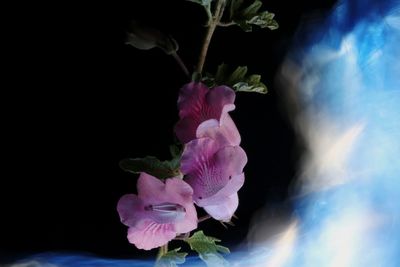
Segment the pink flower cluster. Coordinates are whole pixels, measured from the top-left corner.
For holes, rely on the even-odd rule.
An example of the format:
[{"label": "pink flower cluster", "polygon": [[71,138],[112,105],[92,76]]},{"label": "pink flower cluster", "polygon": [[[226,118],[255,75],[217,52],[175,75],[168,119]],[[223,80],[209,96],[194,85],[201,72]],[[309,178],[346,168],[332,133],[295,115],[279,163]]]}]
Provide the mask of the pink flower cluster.
[{"label": "pink flower cluster", "polygon": [[128,226],[128,240],[137,247],[146,250],[161,246],[176,237],[177,234],[189,232],[197,228],[197,214],[193,203],[202,208],[214,219],[229,222],[238,206],[238,191],[244,183],[244,176],[243,169],[247,162],[247,156],[243,149],[239,146],[241,138],[236,126],[228,112],[234,110],[235,92],[227,86],[220,86],[210,89],[202,83],[190,82],[181,89],[178,101],[180,119],[175,127],[176,136],[185,145],[181,160],[181,171],[184,175],[184,179],[176,178],[170,178],[162,181],[145,173],[141,174],[137,183],[138,195],[130,194],[123,196],[120,200],[117,207],[122,223]]}]

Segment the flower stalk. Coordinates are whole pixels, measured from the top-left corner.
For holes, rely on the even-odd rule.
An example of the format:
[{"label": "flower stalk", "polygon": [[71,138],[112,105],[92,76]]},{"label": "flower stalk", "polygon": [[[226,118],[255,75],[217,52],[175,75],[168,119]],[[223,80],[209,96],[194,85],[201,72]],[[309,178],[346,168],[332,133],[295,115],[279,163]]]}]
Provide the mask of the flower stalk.
[{"label": "flower stalk", "polygon": [[[148,250],[158,248],[156,266],[173,266],[184,263],[187,253],[179,252],[181,248],[168,248],[169,242],[176,240],[185,241],[210,267],[209,256],[212,254],[219,258],[223,257],[218,253],[229,253],[229,249],[217,244],[221,240],[207,236],[200,230],[192,234],[190,233],[198,228],[198,224],[211,218],[220,222],[222,226],[233,225],[232,218],[237,218],[234,213],[239,205],[238,192],[244,184],[245,177],[243,169],[247,163],[247,153],[240,147],[241,136],[229,112],[235,109],[236,91],[247,91],[260,92],[260,75],[246,76],[247,67],[240,66],[230,75],[220,74],[226,72],[226,65],[219,66],[216,76],[201,78],[211,40],[217,26],[228,27],[236,24],[248,31],[252,28],[247,23],[260,23],[260,19],[272,21],[273,13],[257,13],[261,3],[257,0],[246,8],[242,8],[243,1],[232,2],[230,8],[229,21],[221,21],[228,0],[189,0],[205,7],[208,19],[205,33],[197,63],[192,73],[192,81],[184,85],[180,90],[178,99],[179,119],[174,128],[176,139],[182,145],[174,145],[170,147],[172,159],[163,161],[151,156],[137,159],[125,159],[120,164],[122,169],[134,173],[140,173],[137,183],[137,194],[126,194],[118,200],[117,209],[121,222],[128,227],[128,241],[140,249]],[[140,26],[133,22],[128,43],[137,48],[146,50],[157,47],[173,57],[188,78],[191,73],[178,54],[178,44],[171,36],[162,34],[159,30]],[[255,20],[237,21],[233,15],[237,10],[241,10]],[[203,209],[208,214],[198,218],[196,206]]]},{"label": "flower stalk", "polygon": [[195,72],[201,74],[202,72],[206,57],[208,50],[213,34],[221,19],[223,14],[226,2],[226,0],[217,0],[217,1],[214,13],[210,22],[208,25],[207,31],[205,36],[200,54],[198,63],[196,67]]},{"label": "flower stalk", "polygon": [[168,243],[166,243],[166,244],[160,247],[157,255],[157,260],[158,260],[164,255],[168,252]]},{"label": "flower stalk", "polygon": [[205,221],[213,217],[211,217],[211,216],[207,214],[208,215],[203,216],[199,218],[198,219],[198,223]]},{"label": "flower stalk", "polygon": [[176,61],[179,66],[184,73],[187,77],[190,77],[190,74],[186,66],[181,58],[177,53],[178,52],[174,52],[171,54]]}]

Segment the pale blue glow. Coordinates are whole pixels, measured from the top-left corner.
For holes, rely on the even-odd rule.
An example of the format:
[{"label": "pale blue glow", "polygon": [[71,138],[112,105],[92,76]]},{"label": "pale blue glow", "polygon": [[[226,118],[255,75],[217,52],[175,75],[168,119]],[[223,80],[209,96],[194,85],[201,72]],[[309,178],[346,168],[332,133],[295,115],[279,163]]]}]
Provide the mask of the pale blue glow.
[{"label": "pale blue glow", "polygon": [[389,267],[400,266],[400,63],[400,1],[342,1],[325,23],[315,28],[310,42],[293,52],[283,69],[283,76],[291,83],[292,96],[299,105],[294,121],[308,148],[305,154],[297,192],[301,197],[297,198],[298,233],[292,253],[283,266],[354,267],[372,266]]}]

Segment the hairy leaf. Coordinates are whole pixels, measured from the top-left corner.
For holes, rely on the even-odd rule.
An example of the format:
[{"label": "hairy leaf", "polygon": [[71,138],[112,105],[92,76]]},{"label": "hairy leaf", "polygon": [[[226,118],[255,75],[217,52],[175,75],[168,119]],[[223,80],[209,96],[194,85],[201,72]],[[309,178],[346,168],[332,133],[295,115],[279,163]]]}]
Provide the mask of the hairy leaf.
[{"label": "hairy leaf", "polygon": [[260,82],[261,76],[259,75],[251,75],[244,81],[246,82],[239,82],[233,85],[233,89],[238,92],[240,91],[243,92],[253,92],[265,94],[268,92],[267,88],[264,83]]},{"label": "hairy leaf", "polygon": [[208,6],[210,5],[212,0],[186,0],[188,1],[196,3],[203,6]]},{"label": "hairy leaf", "polygon": [[167,161],[161,161],[155,157],[151,156],[148,156],[144,158],[137,158],[131,159],[133,158],[124,159],[120,162],[120,166],[123,170],[128,172],[135,173],[145,172],[151,175],[161,179],[169,178],[173,177],[180,176],[180,169],[179,171],[180,163],[180,157],[175,157],[171,160]]},{"label": "hairy leaf", "polygon": [[157,47],[163,50],[168,55],[175,53],[179,47],[176,41],[172,36],[161,33],[159,30],[149,27],[140,24],[135,21],[132,21],[128,30],[126,44],[132,45],[136,48],[144,50],[148,50]]},{"label": "hairy leaf", "polygon": [[178,264],[182,264],[185,262],[185,258],[187,255],[187,253],[183,252],[179,252],[181,248],[179,248],[169,251],[160,257],[157,261],[155,265],[155,267],[177,267]]},{"label": "hairy leaf", "polygon": [[229,67],[225,64],[219,65],[215,76],[208,73],[206,75],[202,80],[207,86],[212,87],[220,85],[226,85],[232,87],[235,91],[240,92],[254,92],[259,93],[266,94],[268,90],[265,84],[261,82],[261,75],[257,75],[255,74],[251,75],[247,75],[248,70],[246,66],[239,66],[232,72],[229,71]]},{"label": "hairy leaf", "polygon": [[209,266],[223,266],[227,265],[227,262],[220,253],[228,253],[230,252],[228,248],[217,244],[216,243],[221,241],[218,239],[213,237],[207,236],[201,231],[197,231],[189,238],[185,240],[190,246],[192,250],[196,251],[201,259]]},{"label": "hairy leaf", "polygon": [[241,27],[244,31],[249,32],[253,30],[253,26],[257,26],[261,28],[268,28],[271,30],[276,30],[279,26],[276,20],[274,20],[274,14],[267,11],[259,11],[262,6],[262,2],[260,0],[256,0],[248,6],[243,8],[243,1],[236,0],[232,0],[231,4],[230,17],[231,21]]}]

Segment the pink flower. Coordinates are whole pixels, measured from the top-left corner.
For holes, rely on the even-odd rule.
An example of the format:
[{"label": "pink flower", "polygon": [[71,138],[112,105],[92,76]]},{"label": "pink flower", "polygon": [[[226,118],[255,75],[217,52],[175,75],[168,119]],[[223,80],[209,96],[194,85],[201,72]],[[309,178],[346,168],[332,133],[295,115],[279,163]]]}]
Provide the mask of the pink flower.
[{"label": "pink flower", "polygon": [[185,181],[192,186],[194,192],[193,197],[194,201],[198,206],[202,207],[215,219],[223,221],[229,221],[238,206],[238,191],[242,186],[244,182],[244,176],[243,169],[247,162],[247,156],[243,149],[239,146],[222,146],[217,140],[206,137],[193,140],[187,144],[183,153],[181,161],[181,172],[186,175]]},{"label": "pink flower", "polygon": [[194,139],[204,137],[210,137],[218,141],[222,144],[233,145],[240,145],[240,135],[233,121],[228,112],[235,109],[234,101],[235,99],[235,94],[233,90],[226,86],[220,86],[210,89],[205,85],[201,83],[191,82],[181,88],[178,100],[179,115],[180,119],[175,126],[175,132],[179,140],[184,144]]},{"label": "pink flower", "polygon": [[191,187],[181,179],[177,178],[170,178],[165,180],[165,182],[145,173],[141,173],[137,183],[138,195],[130,194],[122,196],[117,205],[117,209],[122,223],[129,226],[128,233],[128,240],[138,248],[148,250],[161,246],[165,244],[174,238],[180,233],[187,233],[197,228],[197,215],[192,198],[193,191]]}]

